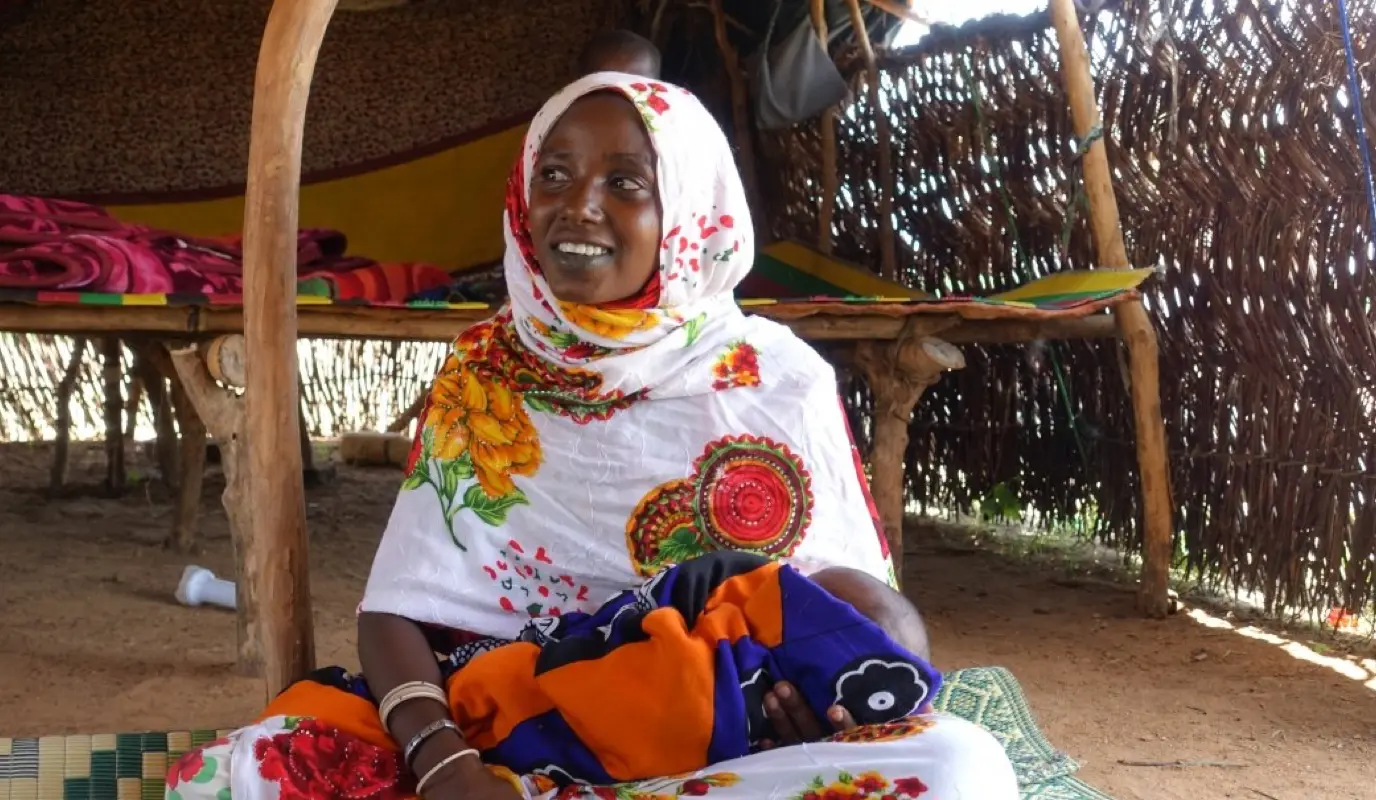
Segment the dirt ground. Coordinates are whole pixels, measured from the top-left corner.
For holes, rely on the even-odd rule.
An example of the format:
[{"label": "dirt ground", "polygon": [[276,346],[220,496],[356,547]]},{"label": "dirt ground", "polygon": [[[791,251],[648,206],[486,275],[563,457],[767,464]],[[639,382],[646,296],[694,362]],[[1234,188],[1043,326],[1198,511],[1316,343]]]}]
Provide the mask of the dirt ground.
[{"label": "dirt ground", "polygon": [[[1349,658],[1337,662],[1348,674],[1305,660],[1307,649],[1272,638],[1242,635],[1222,620],[1202,625],[1197,611],[1154,622],[1135,617],[1130,594],[1101,581],[1068,581],[1061,573],[938,537],[929,527],[910,532],[906,580],[929,623],[939,667],[1003,664],[1018,675],[1049,738],[1083,764],[1081,776],[1121,800],[1373,798],[1376,789],[1376,662]],[[191,559],[161,549],[172,511],[167,498],[152,486],[136,486],[118,501],[82,496],[56,500],[44,496],[49,452],[43,447],[0,445],[0,735],[22,735],[235,725],[253,715],[264,701],[260,682],[231,674],[233,619],[229,612],[179,607],[171,596],[184,565],[197,562],[223,575],[231,572],[226,521],[217,501],[218,479],[208,480],[203,519],[204,552]],[[313,592],[319,661],[355,664],[353,613],[398,480],[396,471],[341,469],[333,482],[308,494]],[[99,449],[82,447],[73,456],[72,480],[92,486],[103,470]],[[135,458],[134,476],[148,467]]]}]

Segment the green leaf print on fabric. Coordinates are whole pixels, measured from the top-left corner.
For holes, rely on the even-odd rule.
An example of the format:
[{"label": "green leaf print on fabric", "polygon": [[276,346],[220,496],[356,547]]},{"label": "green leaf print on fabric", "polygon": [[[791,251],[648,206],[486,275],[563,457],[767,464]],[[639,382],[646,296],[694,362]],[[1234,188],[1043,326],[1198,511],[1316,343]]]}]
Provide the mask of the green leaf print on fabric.
[{"label": "green leaf print on fabric", "polygon": [[691,347],[698,339],[701,333],[701,329],[706,319],[706,313],[704,312],[693,318],[688,320],[684,323],[685,337],[685,347]]},{"label": "green leaf print on fabric", "polygon": [[479,482],[470,482],[459,499],[459,487],[474,478],[475,470],[469,452],[464,452],[460,457],[442,461],[420,460],[403,488],[413,488],[430,485],[437,494],[446,528],[455,546],[466,552],[467,548],[458,538],[454,525],[455,518],[461,511],[469,510],[481,521],[493,527],[504,525],[510,510],[518,505],[530,505],[528,498],[518,488],[500,497],[490,497]]},{"label": "green leaf print on fabric", "polygon": [[532,393],[528,392],[525,396],[525,401],[527,405],[531,410],[542,413],[557,413],[555,408],[542,394]]},{"label": "green leaf print on fabric", "polygon": [[530,505],[528,498],[518,489],[504,496],[495,498],[488,497],[479,484],[470,485],[463,498],[462,506],[467,508],[489,525],[496,527],[505,524],[509,511],[519,505]]},{"label": "green leaf print on fabric", "polygon": [[230,787],[226,786],[221,788],[216,795],[216,800],[231,800],[232,797]]},{"label": "green leaf print on fabric", "polygon": [[679,528],[669,537],[661,542],[660,548],[656,562],[660,564],[669,563],[681,563],[705,554],[707,550],[700,536],[695,530],[688,528]]},{"label": "green leaf print on fabric", "polygon": [[208,783],[214,779],[217,773],[217,760],[213,757],[205,760],[200,770],[191,779],[191,783],[202,784]]},{"label": "green leaf print on fabric", "polygon": [[533,411],[563,416],[581,424],[610,419],[613,414],[630,406],[643,397],[643,393],[638,393],[628,396],[617,393],[589,399],[570,392],[550,390],[528,391],[525,395],[525,403]]}]

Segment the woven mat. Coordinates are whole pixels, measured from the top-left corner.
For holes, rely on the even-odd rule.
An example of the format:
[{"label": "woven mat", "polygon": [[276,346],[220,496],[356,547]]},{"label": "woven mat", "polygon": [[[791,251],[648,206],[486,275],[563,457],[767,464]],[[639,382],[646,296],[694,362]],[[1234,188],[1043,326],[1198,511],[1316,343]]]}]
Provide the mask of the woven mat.
[{"label": "woven mat", "polygon": [[[163,800],[164,778],[170,762],[191,747],[213,740],[228,731],[202,730],[154,733],[85,735],[16,739],[0,738],[0,800]],[[934,707],[980,724],[991,731],[1005,747],[1019,777],[1022,800],[1113,800],[1073,777],[1076,762],[1052,747],[1035,723],[1019,684],[1008,671],[1001,668],[975,668],[949,673]]]}]

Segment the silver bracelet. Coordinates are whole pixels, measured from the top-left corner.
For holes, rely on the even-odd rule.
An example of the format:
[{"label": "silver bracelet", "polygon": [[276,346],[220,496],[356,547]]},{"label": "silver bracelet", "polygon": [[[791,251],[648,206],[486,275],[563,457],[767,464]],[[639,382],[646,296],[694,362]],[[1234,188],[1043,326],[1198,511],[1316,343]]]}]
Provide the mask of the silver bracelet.
[{"label": "silver bracelet", "polygon": [[442,730],[449,729],[462,735],[461,729],[455,722],[447,718],[441,718],[428,725],[412,737],[403,750],[403,761],[408,769],[412,768],[414,756],[422,745],[434,735]]},{"label": "silver bracelet", "polygon": [[418,797],[423,798],[425,791],[435,778],[447,767],[463,758],[470,756],[480,758],[479,750],[469,748],[453,754],[438,762],[432,769],[419,779],[415,790]]}]

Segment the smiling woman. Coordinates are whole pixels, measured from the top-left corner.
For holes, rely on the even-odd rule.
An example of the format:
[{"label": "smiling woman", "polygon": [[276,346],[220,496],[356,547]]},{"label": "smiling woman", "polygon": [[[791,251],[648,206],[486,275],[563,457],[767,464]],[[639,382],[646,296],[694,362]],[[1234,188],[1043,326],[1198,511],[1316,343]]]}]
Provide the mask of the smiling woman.
[{"label": "smiling woman", "polygon": [[[288,689],[249,727],[196,753],[194,780],[168,779],[180,800],[312,798],[488,798],[858,796],[1015,798],[1017,791],[1010,761],[990,734],[960,719],[928,714],[895,737],[861,728],[916,713],[937,677],[912,667],[917,640],[877,630],[867,640],[849,623],[833,631],[843,646],[817,652],[817,593],[839,594],[824,570],[848,568],[881,594],[851,600],[867,609],[907,602],[893,590],[893,568],[845,422],[832,368],[786,328],[742,313],[732,295],[753,264],[752,224],[726,136],[698,100],[684,89],[607,72],[582,79],[550,99],[531,124],[507,188],[504,271],[511,301],[493,318],[462,333],[433,385],[403,483],[360,606],[359,654],[366,678],[329,668]],[[729,575],[712,566],[740,554],[790,567],[784,582]],[[473,682],[518,668],[530,681],[496,699]],[[683,607],[700,608],[704,618],[735,620],[685,631]],[[590,651],[604,652],[597,686],[586,682]],[[555,648],[559,631],[586,632],[587,638]],[[617,660],[634,651],[653,655],[653,663]],[[767,563],[757,575],[784,574],[781,566]],[[612,597],[622,604],[604,625]],[[783,665],[806,665],[790,678]]]}]

